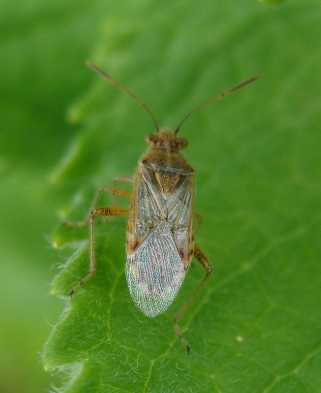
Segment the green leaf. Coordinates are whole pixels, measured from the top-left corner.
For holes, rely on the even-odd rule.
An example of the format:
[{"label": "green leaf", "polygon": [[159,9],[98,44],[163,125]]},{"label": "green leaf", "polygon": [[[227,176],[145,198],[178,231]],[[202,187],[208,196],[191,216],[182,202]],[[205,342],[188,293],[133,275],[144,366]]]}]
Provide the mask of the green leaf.
[{"label": "green leaf", "polygon": [[69,202],[70,195],[64,186],[62,191],[48,183],[48,173],[66,148],[76,131],[76,127],[66,124],[65,113],[68,106],[88,85],[91,75],[83,65],[84,60],[96,41],[100,18],[97,3],[79,0],[62,1],[58,0],[5,0],[0,2],[0,213],[1,220],[0,231],[1,254],[0,259],[0,300],[1,306],[0,341],[1,354],[0,361],[0,391],[7,393],[21,392],[26,393],[44,392],[56,378],[43,371],[40,352],[47,337],[63,306],[61,301],[49,295],[49,284],[52,279],[54,264],[61,263],[60,256],[51,246],[50,235],[54,226],[58,224],[57,212],[60,206]]},{"label": "green leaf", "polygon": [[[65,294],[87,274],[89,267],[87,230],[63,227],[55,231],[54,244],[73,245],[75,252],[52,283],[52,292],[66,299],[66,308],[44,347],[43,359],[47,370],[67,369],[70,377],[64,392],[208,392],[314,392],[320,390],[321,319],[320,228],[321,210],[320,109],[319,46],[317,41],[321,8],[313,2],[288,2],[277,8],[268,9],[257,3],[219,2],[156,2],[151,3],[119,4],[119,10],[103,22],[101,41],[90,59],[146,102],[159,122],[174,128],[192,107],[250,77],[262,73],[261,80],[201,110],[186,121],[179,133],[190,141],[185,155],[196,171],[196,210],[204,219],[196,234],[196,242],[212,262],[213,275],[183,316],[180,325],[183,335],[191,346],[191,354],[186,356],[182,345],[175,337],[171,319],[203,278],[204,270],[197,263],[193,264],[173,305],[161,316],[150,320],[136,308],[129,295],[124,274],[125,258],[125,220],[120,218],[98,226],[95,247],[98,269],[96,275],[70,299]],[[66,186],[72,182],[77,196],[66,213],[66,220],[84,219],[97,188],[112,181],[115,176],[134,173],[137,160],[144,150],[143,137],[153,131],[152,122],[135,101],[93,73],[94,87],[70,111],[70,117],[82,124],[83,128],[71,150],[52,173],[56,182]],[[107,198],[98,204],[113,204],[113,198]]]},{"label": "green leaf", "polygon": [[286,0],[260,0],[261,2],[269,4],[275,4],[284,2]]}]

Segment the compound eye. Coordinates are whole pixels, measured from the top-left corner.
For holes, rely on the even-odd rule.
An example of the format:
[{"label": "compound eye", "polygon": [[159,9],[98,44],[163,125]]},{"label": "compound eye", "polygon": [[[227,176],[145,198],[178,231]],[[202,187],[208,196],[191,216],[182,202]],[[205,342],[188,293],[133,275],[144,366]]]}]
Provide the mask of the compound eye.
[{"label": "compound eye", "polygon": [[178,149],[184,149],[187,145],[188,143],[186,139],[184,138],[178,138],[177,141],[177,145]]},{"label": "compound eye", "polygon": [[158,137],[157,136],[153,134],[150,134],[145,137],[145,142],[149,145],[154,147],[158,140]]}]

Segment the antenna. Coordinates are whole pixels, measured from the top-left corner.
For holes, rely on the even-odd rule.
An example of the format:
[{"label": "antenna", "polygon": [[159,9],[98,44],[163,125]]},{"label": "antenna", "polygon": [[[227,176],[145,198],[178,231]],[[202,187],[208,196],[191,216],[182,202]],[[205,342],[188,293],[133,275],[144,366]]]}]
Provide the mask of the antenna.
[{"label": "antenna", "polygon": [[177,134],[180,128],[185,121],[195,112],[202,107],[212,102],[220,99],[227,95],[232,93],[241,88],[261,78],[261,74],[257,76],[253,77],[235,86],[220,94],[219,95],[212,98],[193,108],[182,120],[176,128],[173,134]]},{"label": "antenna", "polygon": [[87,65],[111,83],[121,90],[125,92],[137,101],[146,111],[152,120],[153,121],[156,132],[160,131],[159,130],[159,127],[155,118],[152,113],[146,105],[145,103],[132,93],[119,83],[115,80],[109,75],[103,71],[98,67],[89,61],[87,59],[86,63]]}]

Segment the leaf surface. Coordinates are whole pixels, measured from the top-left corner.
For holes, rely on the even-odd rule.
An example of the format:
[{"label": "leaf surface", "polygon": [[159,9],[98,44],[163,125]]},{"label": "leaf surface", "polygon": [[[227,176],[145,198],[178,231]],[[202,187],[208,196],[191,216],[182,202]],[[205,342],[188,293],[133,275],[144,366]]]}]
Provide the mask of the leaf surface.
[{"label": "leaf surface", "polygon": [[[65,392],[238,392],[314,392],[321,388],[320,372],[321,328],[320,221],[321,217],[320,102],[321,81],[318,77],[320,49],[316,41],[321,7],[313,2],[289,2],[273,7],[256,3],[239,5],[237,1],[225,2],[157,2],[130,4],[105,20],[102,30],[102,37],[91,60],[146,102],[161,125],[170,125],[173,129],[192,107],[252,76],[262,74],[261,80],[214,104],[202,109],[186,121],[179,133],[190,141],[185,155],[196,171],[196,209],[204,219],[196,234],[196,242],[212,262],[213,275],[181,320],[181,330],[193,350],[188,357],[174,333],[171,319],[206,273],[197,263],[193,264],[173,305],[161,316],[151,319],[143,315],[132,303],[125,281],[125,220],[120,218],[97,226],[96,249],[98,272],[71,300],[64,296],[88,271],[88,230],[62,227],[55,231],[53,239],[57,246],[73,245],[75,252],[52,283],[52,292],[66,298],[66,310],[50,335],[44,350],[44,361],[47,369],[63,368],[72,370]],[[116,175],[133,175],[139,157],[144,151],[143,137],[153,131],[152,122],[135,101],[93,73],[93,89],[71,108],[69,116],[84,126],[71,150],[56,168],[52,178],[59,184],[73,183],[77,195],[66,212],[67,220],[82,220],[88,210],[96,188],[111,183]],[[98,204],[113,204],[113,198],[102,198]]]}]

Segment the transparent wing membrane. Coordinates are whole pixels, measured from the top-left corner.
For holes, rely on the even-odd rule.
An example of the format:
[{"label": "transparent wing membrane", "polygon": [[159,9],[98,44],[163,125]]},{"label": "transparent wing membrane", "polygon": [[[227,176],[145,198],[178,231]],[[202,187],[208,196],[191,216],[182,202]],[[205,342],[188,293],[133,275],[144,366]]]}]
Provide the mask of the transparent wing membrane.
[{"label": "transparent wing membrane", "polygon": [[165,311],[173,301],[185,277],[185,270],[183,265],[167,221],[163,221],[151,231],[146,239],[138,248],[135,252],[127,257],[126,270],[126,277],[130,293],[137,307],[145,314],[151,318]]}]

